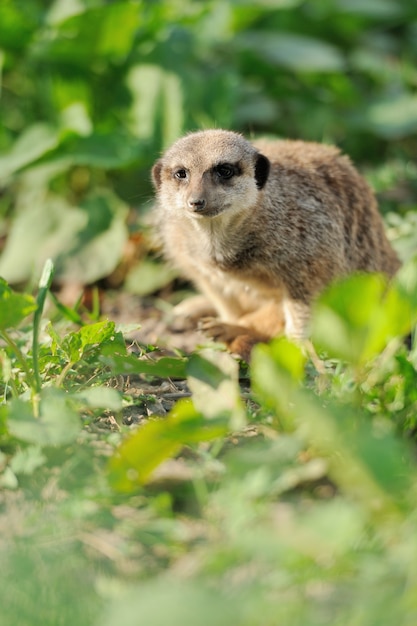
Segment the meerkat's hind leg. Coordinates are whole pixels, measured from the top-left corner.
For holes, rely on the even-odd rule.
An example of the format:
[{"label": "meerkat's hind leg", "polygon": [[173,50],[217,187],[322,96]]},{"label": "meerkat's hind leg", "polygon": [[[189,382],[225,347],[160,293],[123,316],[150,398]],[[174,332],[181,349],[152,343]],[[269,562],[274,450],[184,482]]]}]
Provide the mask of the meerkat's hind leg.
[{"label": "meerkat's hind leg", "polygon": [[308,330],[310,318],[310,307],[307,303],[289,298],[285,298],[283,302],[283,306],[285,322],[285,335],[290,339],[296,341],[302,341],[308,337]]},{"label": "meerkat's hind leg", "polygon": [[321,360],[308,336],[310,316],[310,307],[305,303],[289,300],[284,300],[285,328],[285,333],[288,338],[301,344],[304,354],[310,359],[319,375],[324,376],[326,372],[324,364]]},{"label": "meerkat's hind leg", "polygon": [[262,335],[268,336],[270,339],[283,333],[285,329],[285,318],[282,303],[280,300],[271,300],[260,306],[255,310],[241,316],[238,320],[239,325],[249,328]]}]

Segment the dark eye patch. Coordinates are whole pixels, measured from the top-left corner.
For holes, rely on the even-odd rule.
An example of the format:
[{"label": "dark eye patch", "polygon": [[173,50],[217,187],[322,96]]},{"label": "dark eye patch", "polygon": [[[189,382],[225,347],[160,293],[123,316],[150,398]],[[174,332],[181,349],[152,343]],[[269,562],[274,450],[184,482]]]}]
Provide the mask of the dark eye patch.
[{"label": "dark eye patch", "polygon": [[218,178],[222,180],[227,180],[233,177],[233,176],[240,175],[241,171],[238,164],[224,163],[220,163],[214,167],[213,171]]}]

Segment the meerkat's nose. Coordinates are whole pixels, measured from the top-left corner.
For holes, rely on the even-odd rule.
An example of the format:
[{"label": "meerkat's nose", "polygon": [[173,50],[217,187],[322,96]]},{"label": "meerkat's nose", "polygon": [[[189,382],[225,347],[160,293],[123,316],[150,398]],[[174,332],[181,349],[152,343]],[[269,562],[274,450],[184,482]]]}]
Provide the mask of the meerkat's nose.
[{"label": "meerkat's nose", "polygon": [[191,198],[189,199],[188,200],[188,204],[189,208],[197,212],[204,210],[206,204],[206,200],[203,198]]}]

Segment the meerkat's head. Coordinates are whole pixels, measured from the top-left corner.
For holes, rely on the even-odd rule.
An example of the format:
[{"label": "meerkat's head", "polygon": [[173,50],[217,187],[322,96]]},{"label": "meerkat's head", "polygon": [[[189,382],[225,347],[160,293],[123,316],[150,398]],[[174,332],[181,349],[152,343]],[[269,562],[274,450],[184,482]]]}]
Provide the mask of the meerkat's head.
[{"label": "meerkat's head", "polygon": [[161,203],[165,210],[184,213],[197,218],[212,218],[226,212],[243,211],[248,210],[256,204],[259,192],[265,184],[268,177],[270,165],[269,160],[258,152],[243,136],[237,133],[223,130],[207,130],[190,134],[180,139],[157,161],[152,170],[152,179]]}]

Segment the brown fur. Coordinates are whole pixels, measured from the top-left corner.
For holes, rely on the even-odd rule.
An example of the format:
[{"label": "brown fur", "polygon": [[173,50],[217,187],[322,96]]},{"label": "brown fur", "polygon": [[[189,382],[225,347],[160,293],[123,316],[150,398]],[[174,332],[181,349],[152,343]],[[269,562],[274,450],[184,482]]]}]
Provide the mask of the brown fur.
[{"label": "brown fur", "polygon": [[[253,343],[271,338],[282,331],[295,339],[305,336],[312,301],[332,279],[357,271],[380,272],[392,276],[401,264],[388,241],[373,193],[346,156],[342,156],[336,147],[298,141],[258,141],[251,144],[239,134],[222,130],[207,130],[187,135],[175,143],[154,166],[152,173],[157,195],[156,216],[165,254],[199,289],[207,298],[207,309],[216,309],[219,320],[205,320],[204,327],[214,337],[224,342],[247,359]],[[185,302],[182,313],[193,315],[193,305]],[[232,168],[221,168],[228,163]],[[202,311],[200,298],[198,312]]]}]

